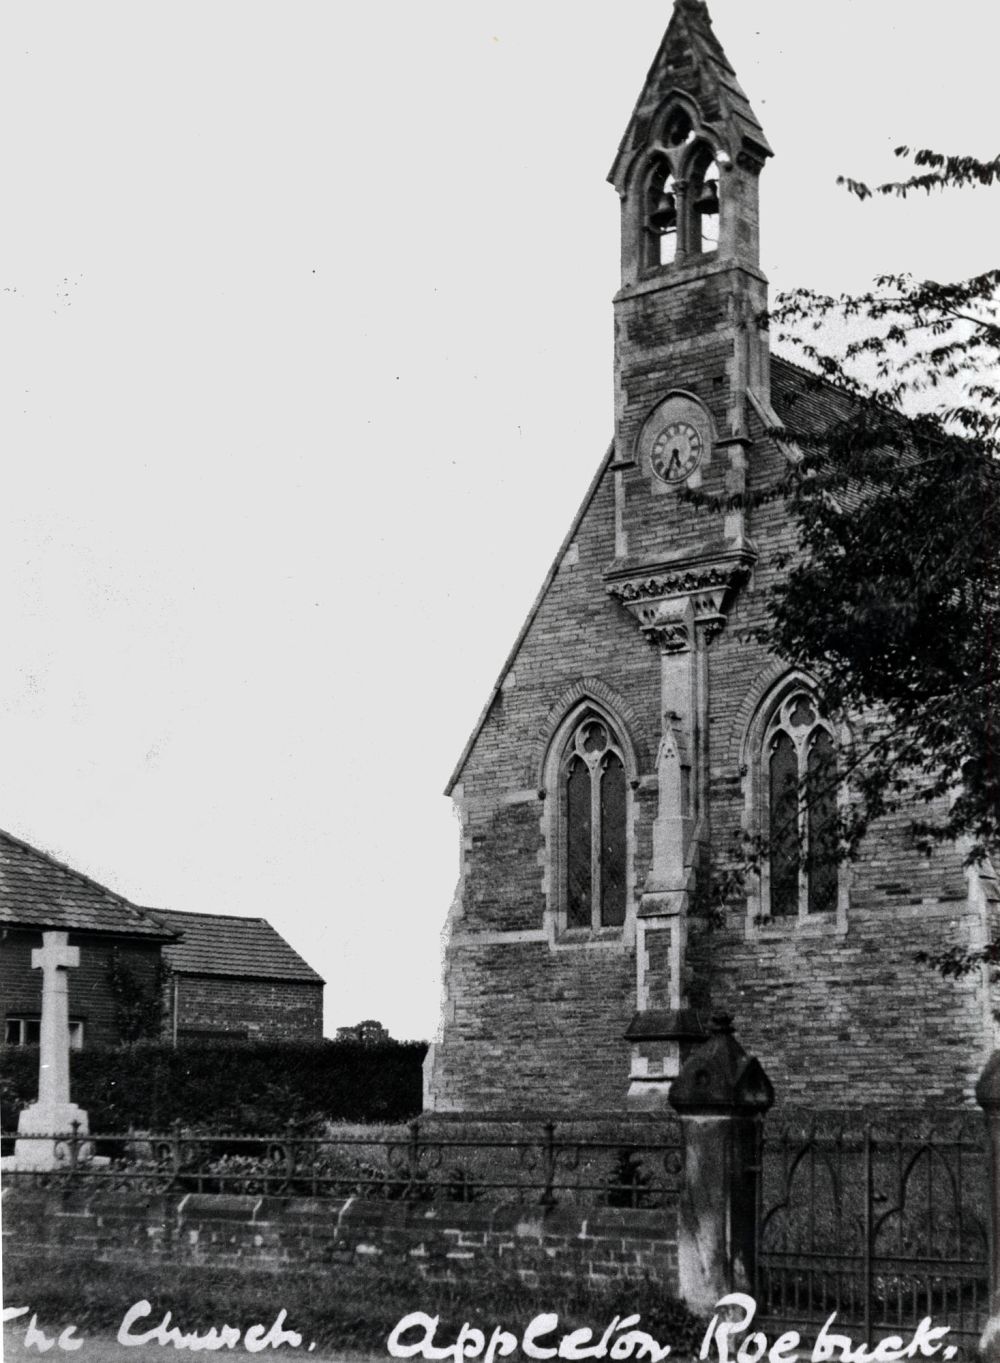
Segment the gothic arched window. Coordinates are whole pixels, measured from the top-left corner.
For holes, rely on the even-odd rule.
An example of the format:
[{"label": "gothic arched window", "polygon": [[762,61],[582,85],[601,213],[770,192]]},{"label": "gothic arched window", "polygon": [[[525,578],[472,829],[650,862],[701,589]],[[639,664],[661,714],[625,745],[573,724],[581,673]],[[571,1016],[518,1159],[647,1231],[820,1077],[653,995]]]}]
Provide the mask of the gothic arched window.
[{"label": "gothic arched window", "polygon": [[833,911],[837,908],[838,892],[838,779],[835,742],[832,727],[820,714],[812,696],[806,690],[793,690],[774,710],[764,735],[761,766],[766,857],[763,880],[765,916],[776,918]]},{"label": "gothic arched window", "polygon": [[646,196],[646,268],[654,268],[672,263],[678,255],[679,245],[679,203],[673,176],[668,161],[662,160],[655,167],[649,179]]},{"label": "gothic arched window", "polygon": [[702,145],[695,154],[688,177],[688,193],[690,228],[688,239],[688,249],[693,253],[707,254],[718,250],[719,241],[720,209],[719,176],[718,166],[710,150]]},{"label": "gothic arched window", "polygon": [[721,213],[719,162],[710,145],[698,137],[685,110],[677,109],[665,125],[662,143],[647,166],[644,192],[642,265],[647,271],[693,256],[715,252],[719,248]]},{"label": "gothic arched window", "polygon": [[592,928],[622,926],[626,916],[627,781],[623,749],[609,724],[598,714],[589,711],[575,726],[564,749],[559,770],[562,827],[563,895],[566,928]]}]

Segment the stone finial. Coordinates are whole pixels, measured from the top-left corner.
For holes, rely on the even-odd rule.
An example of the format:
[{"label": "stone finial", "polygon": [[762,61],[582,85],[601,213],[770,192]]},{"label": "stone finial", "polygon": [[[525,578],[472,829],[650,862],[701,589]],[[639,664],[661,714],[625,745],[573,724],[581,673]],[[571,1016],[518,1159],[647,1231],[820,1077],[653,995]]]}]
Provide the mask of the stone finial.
[{"label": "stone finial", "polygon": [[732,1017],[726,1012],[716,1012],[709,1022],[709,1038],[693,1050],[671,1087],[669,1101],[678,1112],[716,1114],[735,1112],[749,1114],[766,1112],[774,1103],[773,1088],[759,1061],[747,1054],[734,1035]]}]

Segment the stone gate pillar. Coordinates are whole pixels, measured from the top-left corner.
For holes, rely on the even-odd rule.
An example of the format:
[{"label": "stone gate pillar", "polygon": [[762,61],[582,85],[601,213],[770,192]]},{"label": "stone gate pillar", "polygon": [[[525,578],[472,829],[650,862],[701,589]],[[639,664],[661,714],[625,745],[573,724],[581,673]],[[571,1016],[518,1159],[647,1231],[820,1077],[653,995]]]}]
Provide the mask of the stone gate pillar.
[{"label": "stone gate pillar", "polygon": [[1000,1363],[1000,1051],[994,1051],[987,1063],[976,1086],[975,1096],[985,1115],[989,1145],[987,1181],[988,1192],[989,1276],[990,1285],[989,1315],[980,1344],[980,1356],[989,1363]]},{"label": "stone gate pillar", "polygon": [[685,1153],[684,1175],[679,1208],[678,1245],[680,1294],[693,1311],[708,1314],[723,1295],[733,1291],[752,1291],[754,1278],[760,1121],[775,1100],[772,1086],[757,1058],[748,1056],[734,1036],[731,1017],[723,1012],[712,1016],[708,1039],[693,1050],[670,1089],[669,1100],[682,1121]]}]

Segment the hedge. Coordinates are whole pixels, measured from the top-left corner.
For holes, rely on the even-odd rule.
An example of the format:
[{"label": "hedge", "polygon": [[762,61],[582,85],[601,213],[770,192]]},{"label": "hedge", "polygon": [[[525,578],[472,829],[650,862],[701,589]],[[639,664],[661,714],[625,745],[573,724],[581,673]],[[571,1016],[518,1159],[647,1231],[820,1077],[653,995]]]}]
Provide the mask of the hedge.
[{"label": "hedge", "polygon": [[[174,1123],[251,1135],[281,1131],[289,1121],[304,1124],[327,1120],[390,1122],[405,1120],[420,1112],[422,1101],[421,1065],[427,1048],[425,1043],[389,1041],[375,1045],[344,1041],[309,1043],[232,1043],[199,1041],[173,1045],[157,1041],[116,1048],[93,1048],[71,1053],[71,1098],[87,1111],[92,1132],[162,1131]],[[17,1047],[0,1051],[0,1115],[4,1132],[16,1129],[17,1113],[37,1096],[38,1049]]]}]

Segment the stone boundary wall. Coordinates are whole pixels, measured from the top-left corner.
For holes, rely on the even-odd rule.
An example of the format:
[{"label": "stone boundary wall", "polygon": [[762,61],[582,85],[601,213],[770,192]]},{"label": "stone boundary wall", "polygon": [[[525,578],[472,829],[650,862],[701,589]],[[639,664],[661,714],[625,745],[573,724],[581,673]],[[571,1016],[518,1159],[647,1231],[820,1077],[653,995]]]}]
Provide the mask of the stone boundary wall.
[{"label": "stone boundary wall", "polygon": [[410,1263],[416,1274],[430,1281],[480,1281],[516,1277],[532,1288],[568,1279],[615,1281],[653,1279],[674,1296],[678,1290],[677,1211],[661,1210],[377,1201],[358,1199],[270,1199],[260,1196],[205,1194],[153,1196],[135,1192],[59,1192],[7,1185],[3,1194],[3,1245],[5,1254],[74,1253],[105,1263],[182,1264],[279,1271],[286,1267],[330,1268],[353,1263]]}]

